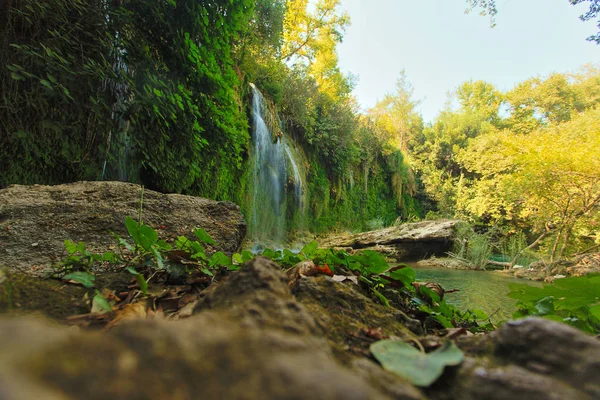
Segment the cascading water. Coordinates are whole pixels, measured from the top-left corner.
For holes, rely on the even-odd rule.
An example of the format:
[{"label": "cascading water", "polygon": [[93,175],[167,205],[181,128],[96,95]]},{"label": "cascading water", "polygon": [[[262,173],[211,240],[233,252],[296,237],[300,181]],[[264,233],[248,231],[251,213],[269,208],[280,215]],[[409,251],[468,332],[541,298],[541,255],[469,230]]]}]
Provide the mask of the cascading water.
[{"label": "cascading water", "polygon": [[292,206],[301,210],[303,206],[303,184],[299,168],[289,145],[279,137],[274,137],[265,120],[269,111],[266,102],[260,91],[252,84],[252,105],[253,129],[252,141],[253,149],[252,175],[253,179],[252,202],[250,219],[249,234],[250,239],[253,243],[254,249],[258,250],[262,247],[270,247],[281,248],[286,242],[286,231],[291,228],[287,225],[288,205],[287,197],[288,167],[292,170],[293,180],[294,202]]}]

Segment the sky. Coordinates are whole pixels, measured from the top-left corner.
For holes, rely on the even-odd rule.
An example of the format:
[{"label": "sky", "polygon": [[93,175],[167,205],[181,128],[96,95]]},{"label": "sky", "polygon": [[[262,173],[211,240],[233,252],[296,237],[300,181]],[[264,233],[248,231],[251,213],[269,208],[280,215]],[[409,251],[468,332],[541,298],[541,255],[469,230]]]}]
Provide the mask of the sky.
[{"label": "sky", "polygon": [[489,17],[480,16],[477,10],[465,15],[466,0],[342,0],[341,8],[349,13],[352,23],[338,49],[340,68],[346,73],[352,73],[359,78],[353,93],[364,109],[371,107],[387,93],[393,93],[396,80],[403,69],[414,90],[414,98],[421,101],[419,108],[426,122],[432,122],[444,107],[449,93],[468,80],[484,80],[493,84],[500,90],[510,90],[517,83],[535,76],[546,76],[553,72],[576,72],[583,64],[600,63],[600,46],[584,39],[597,31],[595,21],[582,22],[578,17],[588,9],[587,3],[571,6],[568,0],[497,0],[496,27],[490,28]]}]

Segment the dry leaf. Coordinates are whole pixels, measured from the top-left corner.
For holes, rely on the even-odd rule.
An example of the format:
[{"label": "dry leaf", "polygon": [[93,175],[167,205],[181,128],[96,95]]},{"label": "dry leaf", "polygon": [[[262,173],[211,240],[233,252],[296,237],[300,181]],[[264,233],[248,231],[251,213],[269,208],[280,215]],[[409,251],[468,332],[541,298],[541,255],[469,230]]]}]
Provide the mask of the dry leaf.
[{"label": "dry leaf", "polygon": [[116,311],[114,319],[108,323],[104,329],[108,330],[118,325],[124,321],[129,320],[141,318],[146,318],[148,308],[146,302],[143,301],[132,304],[127,304],[120,309]]}]

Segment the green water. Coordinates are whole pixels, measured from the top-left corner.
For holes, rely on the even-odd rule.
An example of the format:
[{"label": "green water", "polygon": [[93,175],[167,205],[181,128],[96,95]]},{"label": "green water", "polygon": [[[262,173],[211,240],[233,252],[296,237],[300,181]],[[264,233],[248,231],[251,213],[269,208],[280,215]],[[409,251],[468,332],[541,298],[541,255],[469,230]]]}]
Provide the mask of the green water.
[{"label": "green water", "polygon": [[532,285],[540,285],[540,283],[506,276],[498,272],[488,271],[455,270],[451,269],[411,266],[416,271],[417,280],[438,283],[446,290],[457,289],[461,291],[446,294],[445,299],[448,303],[454,305],[462,310],[471,309],[481,309],[489,315],[495,314],[491,319],[496,322],[510,318],[515,309],[515,301],[505,295],[509,292],[508,283],[520,283]]}]

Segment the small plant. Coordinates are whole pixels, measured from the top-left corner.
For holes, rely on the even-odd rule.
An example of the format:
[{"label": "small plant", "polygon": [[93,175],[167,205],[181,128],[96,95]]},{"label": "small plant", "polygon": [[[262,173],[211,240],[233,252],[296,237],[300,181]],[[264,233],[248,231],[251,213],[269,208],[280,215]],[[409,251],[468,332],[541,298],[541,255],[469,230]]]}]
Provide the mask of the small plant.
[{"label": "small plant", "polygon": [[540,316],[569,324],[591,334],[600,334],[600,274],[591,274],[586,276],[558,279],[552,284],[547,284],[540,288],[521,284],[511,284],[508,296],[517,300],[518,311],[513,314],[516,319],[528,316]]},{"label": "small plant", "polygon": [[[196,269],[213,278],[216,268],[226,267],[230,270],[238,269],[240,264],[248,259],[251,254],[247,252],[234,255],[233,259],[221,252],[216,252],[209,259],[205,254],[204,244],[215,245],[214,241],[205,230],[196,228],[193,232],[197,240],[190,240],[184,236],[179,236],[172,245],[163,240],[159,240],[158,233],[151,227],[128,216],[124,222],[129,235],[128,240],[114,234],[119,250],[119,254],[112,252],[106,252],[101,255],[90,252],[83,242],[76,243],[66,240],[64,244],[69,256],[56,266],[56,275],[61,275],[63,279],[77,282],[88,288],[95,287],[95,277],[91,272],[92,267],[98,263],[109,263],[119,265],[136,277],[142,293],[147,294],[148,280],[158,272],[163,271],[169,273],[179,269],[189,273]],[[170,261],[176,257],[169,257],[176,254],[179,262]]]},{"label": "small plant", "polygon": [[483,311],[461,311],[442,300],[438,294],[423,286],[417,290],[412,286],[416,279],[416,274],[414,270],[406,265],[390,266],[383,255],[375,251],[367,250],[351,255],[344,251],[338,251],[331,249],[318,248],[317,243],[313,241],[302,248],[300,252],[294,253],[288,250],[276,251],[269,249],[265,249],[262,255],[275,261],[284,267],[291,267],[299,262],[306,260],[313,260],[317,265],[326,263],[333,272],[342,267],[358,276],[361,284],[365,285],[370,294],[386,307],[391,307],[392,301],[385,295],[391,290],[400,291],[402,296],[408,299],[409,307],[427,315],[444,328],[465,327],[474,332],[488,331],[495,328]]}]

